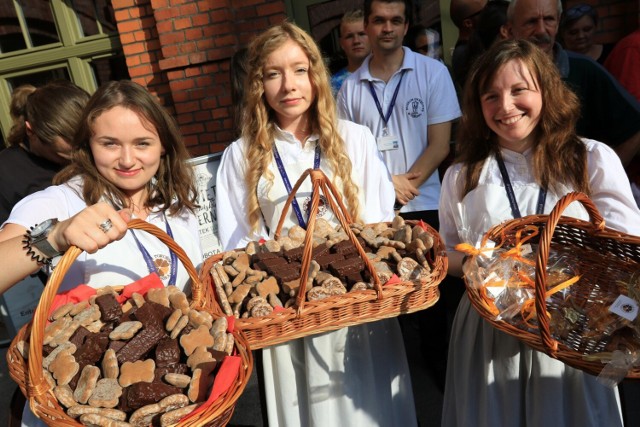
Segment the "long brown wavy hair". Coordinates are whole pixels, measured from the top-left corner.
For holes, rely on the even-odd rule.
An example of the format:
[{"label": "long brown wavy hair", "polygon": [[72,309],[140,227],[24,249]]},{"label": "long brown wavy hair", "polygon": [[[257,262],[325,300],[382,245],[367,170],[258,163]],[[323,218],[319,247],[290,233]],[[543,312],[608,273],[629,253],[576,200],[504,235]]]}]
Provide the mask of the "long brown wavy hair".
[{"label": "long brown wavy hair", "polygon": [[59,185],[78,175],[84,179],[83,194],[85,202],[89,205],[95,204],[104,197],[116,208],[130,207],[130,202],[127,196],[98,172],[90,146],[90,140],[93,134],[92,127],[95,120],[103,113],[117,106],[131,110],[150,124],[154,126],[165,152],[161,159],[159,168],[153,180],[147,183],[148,197],[144,204],[147,208],[158,207],[174,215],[184,208],[194,210],[197,206],[197,192],[192,168],[187,163],[189,155],[174,119],[146,89],[131,81],[123,80],[109,82],[100,87],[89,100],[74,138],[73,142],[72,163],[55,176],[54,183]]},{"label": "long brown wavy hair", "polygon": [[272,148],[274,144],[277,120],[274,112],[268,104],[264,96],[263,69],[269,55],[282,46],[286,41],[291,40],[298,44],[308,57],[310,64],[308,74],[315,97],[309,111],[311,131],[319,135],[319,142],[323,156],[327,159],[336,178],[341,179],[343,195],[353,218],[359,218],[358,188],[351,178],[352,164],[346,152],[345,143],[338,133],[336,108],[330,84],[329,73],[315,41],[304,31],[292,23],[284,22],[269,29],[255,38],[249,47],[247,58],[247,80],[245,86],[245,100],[242,135],[244,140],[248,142],[247,163],[246,184],[249,191],[247,200],[249,221],[253,230],[257,230],[261,214],[257,193],[258,181],[263,176],[272,183],[275,176],[267,170],[273,158]]},{"label": "long brown wavy hair", "polygon": [[578,190],[590,194],[587,170],[586,147],[576,134],[575,128],[580,112],[579,98],[564,84],[555,65],[549,56],[532,43],[522,40],[505,40],[496,43],[475,62],[466,84],[463,97],[463,114],[458,132],[455,162],[459,162],[466,166],[462,194],[466,195],[477,186],[482,167],[487,158],[499,150],[497,138],[494,132],[490,130],[484,119],[481,104],[481,96],[488,92],[490,86],[499,70],[510,61],[521,61],[530,73],[542,97],[542,106],[539,123],[535,130],[536,134],[535,142],[532,148],[534,176],[538,184],[544,188],[558,190],[558,184],[567,184]]}]

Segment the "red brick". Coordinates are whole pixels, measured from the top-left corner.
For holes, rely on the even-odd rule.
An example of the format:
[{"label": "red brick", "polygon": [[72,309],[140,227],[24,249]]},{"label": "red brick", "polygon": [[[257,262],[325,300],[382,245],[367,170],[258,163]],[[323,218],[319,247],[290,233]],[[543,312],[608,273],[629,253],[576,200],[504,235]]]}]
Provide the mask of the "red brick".
[{"label": "red brick", "polygon": [[164,46],[162,49],[163,56],[168,58],[171,57],[178,55],[178,45],[171,45],[169,46]]},{"label": "red brick", "polygon": [[201,122],[203,121],[207,121],[211,120],[211,113],[207,110],[203,110],[196,112],[194,115],[194,120]]},{"label": "red brick", "polygon": [[221,152],[224,151],[228,144],[220,143],[216,143],[214,144],[210,144],[209,147],[211,153]]},{"label": "red brick", "polygon": [[201,13],[196,15],[192,16],[192,21],[194,26],[204,26],[210,24],[211,21],[209,15],[205,13]]},{"label": "red brick", "polygon": [[215,43],[211,39],[210,37],[202,40],[197,40],[196,43],[196,47],[199,51],[203,51],[207,50],[212,49],[215,47]]},{"label": "red brick", "polygon": [[191,28],[192,24],[190,18],[181,18],[173,21],[173,23],[174,29],[178,30],[182,30],[187,28]]},{"label": "red brick", "polygon": [[166,74],[168,79],[171,81],[184,79],[185,78],[185,74],[184,70],[171,70],[173,71],[168,71]]},{"label": "red brick", "polygon": [[238,22],[254,18],[257,16],[257,11],[255,7],[251,7],[249,8],[244,8],[236,11],[235,17]]},{"label": "red brick", "polygon": [[198,76],[202,74],[202,69],[201,71],[200,67],[190,67],[185,70],[185,76],[188,78],[195,77],[193,76]]},{"label": "red brick", "polygon": [[114,16],[117,22],[125,21],[131,18],[130,11],[134,9],[122,9],[114,12]]},{"label": "red brick", "polygon": [[172,32],[173,30],[173,24],[171,20],[167,21],[158,22],[156,25],[157,31],[161,34],[167,34]]},{"label": "red brick", "polygon": [[152,17],[144,17],[140,19],[140,21],[142,28],[148,28],[155,27],[156,23],[155,19]]},{"label": "red brick", "polygon": [[159,36],[160,43],[164,47],[168,45],[180,44],[185,41],[185,36],[184,32],[171,32],[163,33],[161,32]]},{"label": "red brick", "polygon": [[189,60],[190,64],[199,64],[204,62],[207,61],[207,57],[206,53],[202,52],[197,52],[189,55]]},{"label": "red brick", "polygon": [[195,40],[199,39],[203,37],[203,32],[201,28],[195,27],[197,28],[190,28],[186,30],[185,31],[185,39],[188,40]]},{"label": "red brick", "polygon": [[147,39],[147,35],[144,30],[138,30],[140,31],[136,31],[126,34],[130,34],[133,39],[137,42],[144,41]]},{"label": "red brick", "polygon": [[257,11],[259,16],[264,16],[281,13],[284,13],[284,4],[280,2],[274,2],[257,6]]},{"label": "red brick", "polygon": [[120,9],[132,7],[134,6],[134,0],[112,0],[112,6],[114,7],[114,11],[116,9]]},{"label": "red brick", "polygon": [[132,78],[137,77],[150,75],[153,73],[153,69],[151,65],[146,64],[142,65],[133,67],[129,67],[129,74]]},{"label": "red brick", "polygon": [[286,16],[284,15],[277,15],[269,17],[268,22],[269,20],[269,26],[276,25],[282,23],[285,19],[286,21]]},{"label": "red brick", "polygon": [[143,16],[147,16],[147,11],[144,9],[146,8],[136,7],[138,8],[133,8],[129,9],[129,11],[131,18],[137,19]]},{"label": "red brick", "polygon": [[264,0],[238,0],[234,2],[237,8],[244,7],[253,5],[257,5],[263,3],[264,3]]},{"label": "red brick", "polygon": [[172,58],[163,59],[159,61],[160,69],[165,70],[181,67],[188,65],[188,59],[183,56]]},{"label": "red brick", "polygon": [[170,83],[170,85],[173,92],[178,91],[191,89],[195,87],[195,82],[191,79],[186,79],[182,80],[175,80]]},{"label": "red brick", "polygon": [[133,21],[118,22],[117,28],[120,33],[132,32],[133,31],[139,30],[141,29],[140,22],[136,20],[131,20]]},{"label": "red brick", "polygon": [[204,131],[204,127],[203,124],[199,123],[194,123],[194,124],[186,126],[182,126],[181,129],[183,133],[187,135],[198,134],[202,133]]},{"label": "red brick", "polygon": [[163,21],[171,19],[180,16],[177,8],[166,8],[164,9],[156,10],[154,11],[154,15],[157,21]]},{"label": "red brick", "polygon": [[189,3],[184,5],[183,5],[178,8],[179,12],[180,15],[185,16],[189,16],[196,15],[198,12],[197,4],[193,3]]},{"label": "red brick", "polygon": [[140,42],[136,43],[130,44],[126,46],[126,51],[128,55],[133,54],[138,54],[146,51],[144,43],[138,43]]},{"label": "red brick", "polygon": [[169,1],[167,0],[151,0],[151,7],[155,10],[166,8],[170,7],[169,6]]},{"label": "red brick", "polygon": [[213,80],[212,76],[206,74],[195,78],[194,80],[195,82],[195,86],[202,88],[211,86],[213,84]]},{"label": "red brick", "polygon": [[194,102],[177,103],[176,108],[180,113],[199,111],[200,107],[199,103],[194,101]]},{"label": "red brick", "polygon": [[132,43],[136,41],[135,34],[137,33],[121,33],[119,36],[121,44],[127,44]]},{"label": "red brick", "polygon": [[[177,122],[181,127],[185,125],[193,123],[193,114],[191,113],[183,113],[181,112],[176,115],[176,120]],[[178,102],[177,105],[181,105]]]}]

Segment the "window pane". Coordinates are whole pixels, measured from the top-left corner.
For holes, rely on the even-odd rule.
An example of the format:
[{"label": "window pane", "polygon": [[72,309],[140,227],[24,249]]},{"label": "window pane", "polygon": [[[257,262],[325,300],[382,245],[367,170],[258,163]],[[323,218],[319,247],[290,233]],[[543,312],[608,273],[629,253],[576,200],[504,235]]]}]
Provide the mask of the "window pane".
[{"label": "window pane", "polygon": [[53,16],[49,0],[34,1],[30,0],[20,0],[19,3],[22,8],[32,45],[35,47],[59,42],[60,40]]},{"label": "window pane", "polygon": [[85,37],[100,34],[99,21],[102,27],[102,33],[110,34],[116,32],[116,26],[113,9],[110,0],[72,0],[72,7],[76,14],[81,26],[82,35]]},{"label": "window pane", "polygon": [[63,79],[66,80],[70,80],[70,76],[66,67],[59,68],[35,73],[34,73],[17,76],[6,79],[9,86],[9,91],[12,92],[16,88],[24,84],[30,84],[37,87],[41,86],[51,81]]},{"label": "window pane", "polygon": [[25,49],[26,45],[20,26],[17,14],[12,1],[10,0],[0,0],[0,53],[5,53]]},{"label": "window pane", "polygon": [[109,81],[116,80],[125,80],[130,79],[124,56],[121,53],[120,55],[111,57],[92,60],[90,65],[93,71],[97,87]]}]

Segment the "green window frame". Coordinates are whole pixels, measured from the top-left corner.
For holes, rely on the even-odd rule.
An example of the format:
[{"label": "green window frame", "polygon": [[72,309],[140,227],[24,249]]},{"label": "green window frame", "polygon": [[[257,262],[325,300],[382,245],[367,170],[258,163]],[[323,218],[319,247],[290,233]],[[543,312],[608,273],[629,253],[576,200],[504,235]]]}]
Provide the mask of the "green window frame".
[{"label": "green window frame", "polygon": [[[5,53],[0,53],[0,125],[5,142],[11,126],[9,107],[12,89],[10,80],[62,68],[70,80],[90,93],[94,92],[99,84],[92,67],[93,61],[123,57],[122,48],[115,25],[113,31],[109,32],[98,19],[91,23],[98,33],[84,37],[82,23],[73,6],[81,2],[78,0],[0,0],[12,4],[15,9],[26,48]],[[36,1],[47,3],[51,10],[59,41],[43,45],[35,46],[31,43],[27,21],[24,16],[22,5]],[[111,1],[96,2],[92,0],[83,0],[93,6],[100,2],[107,7]],[[85,14],[82,19],[88,19]]]}]

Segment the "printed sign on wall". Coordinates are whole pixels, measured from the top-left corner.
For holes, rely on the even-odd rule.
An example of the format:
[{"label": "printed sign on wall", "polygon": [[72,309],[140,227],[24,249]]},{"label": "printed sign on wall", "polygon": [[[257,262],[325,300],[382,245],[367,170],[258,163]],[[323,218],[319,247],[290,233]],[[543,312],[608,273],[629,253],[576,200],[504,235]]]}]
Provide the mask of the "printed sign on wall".
[{"label": "printed sign on wall", "polygon": [[222,153],[217,153],[199,157],[190,160],[194,167],[195,177],[198,190],[198,203],[200,206],[196,213],[198,219],[200,240],[204,259],[221,252],[222,248],[218,237],[218,233],[215,202],[216,192],[216,175]]}]

